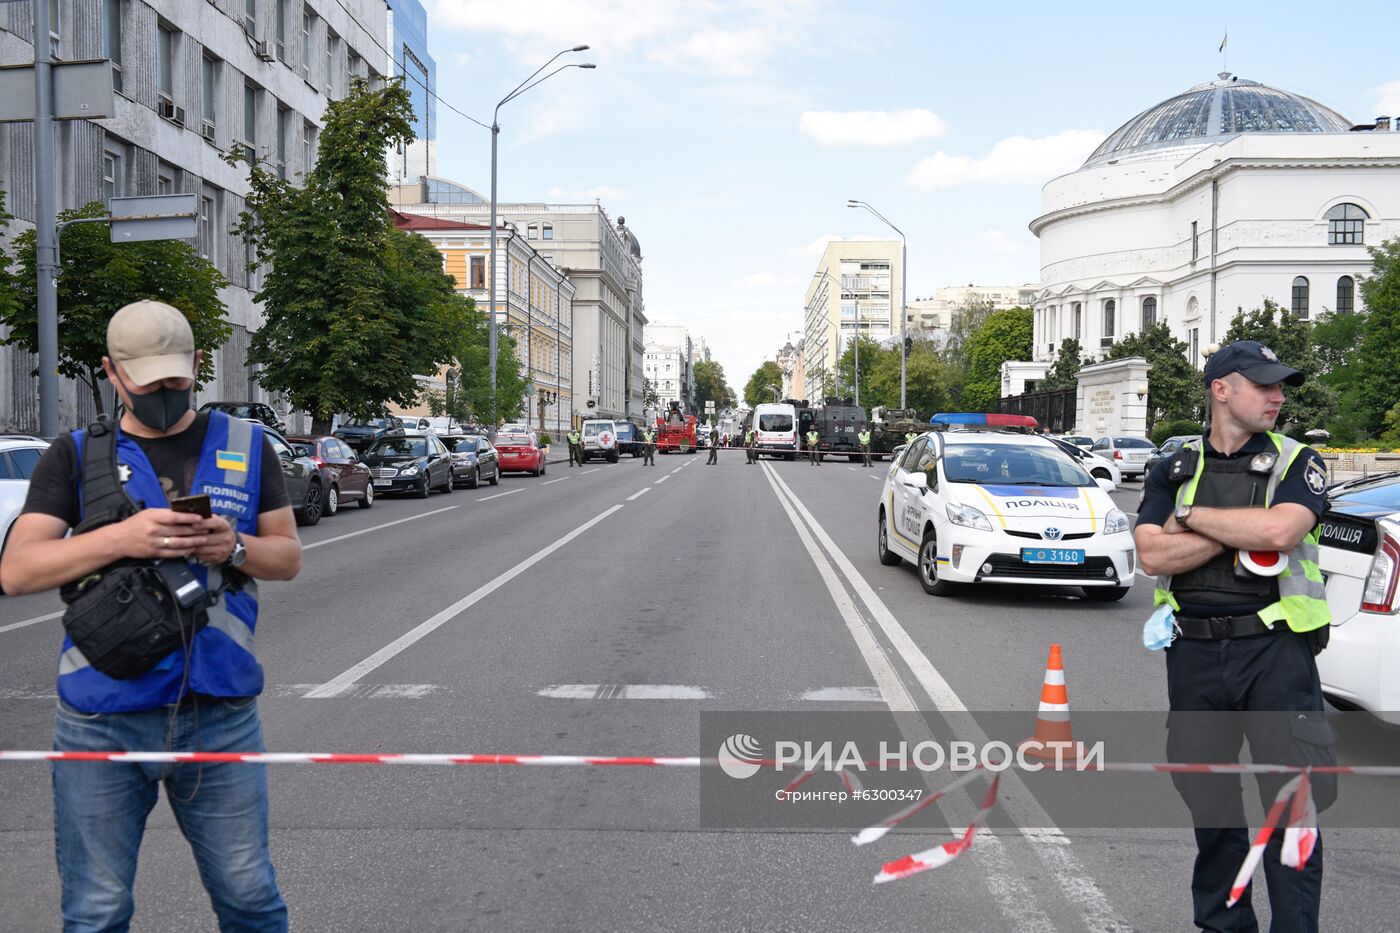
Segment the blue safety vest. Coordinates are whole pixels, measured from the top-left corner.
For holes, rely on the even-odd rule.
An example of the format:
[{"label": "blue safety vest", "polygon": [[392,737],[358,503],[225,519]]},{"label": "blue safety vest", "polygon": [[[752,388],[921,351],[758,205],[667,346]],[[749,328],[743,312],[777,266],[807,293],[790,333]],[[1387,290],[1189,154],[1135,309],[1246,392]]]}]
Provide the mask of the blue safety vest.
[{"label": "blue safety vest", "polygon": [[[253,638],[258,611],[256,583],[246,577],[241,588],[224,591],[208,611],[208,624],[195,636],[190,654],[188,692],[227,697],[255,696],[263,690],[263,671],[254,653]],[[191,493],[210,495],[212,513],[230,516],[241,534],[257,534],[263,433],[259,425],[212,410]],[[183,649],[175,649],[141,677],[122,680],[111,678],[93,669],[68,637],[64,637],[56,687],[63,702],[84,713],[130,712],[174,704],[180,699],[184,668]],[[117,462],[131,470],[123,488],[139,507],[169,507],[158,476],[138,444],[122,433],[117,444]],[[212,594],[222,585],[222,569],[189,562],[193,572]],[[76,429],[72,435],[76,444],[80,478],[85,431]],[[83,494],[79,478],[80,513]]]}]

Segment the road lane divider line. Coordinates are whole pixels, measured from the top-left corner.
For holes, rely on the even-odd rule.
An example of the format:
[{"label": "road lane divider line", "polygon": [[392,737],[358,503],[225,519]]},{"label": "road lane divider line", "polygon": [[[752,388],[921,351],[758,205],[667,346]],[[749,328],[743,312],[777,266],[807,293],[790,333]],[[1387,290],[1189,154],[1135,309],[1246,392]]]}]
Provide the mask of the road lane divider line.
[{"label": "road lane divider line", "polygon": [[0,626],[0,634],[10,631],[62,617],[65,611],[57,611],[18,622]]},{"label": "road lane divider line", "polygon": [[543,548],[401,636],[336,677],[307,692],[304,697],[313,699],[333,697],[350,688],[366,675],[395,657],[501,587],[571,542],[608,517],[623,508],[623,504],[617,504],[607,509],[549,545]]},{"label": "road lane divider line", "polygon": [[480,502],[488,501],[524,491],[523,487],[516,489],[483,497],[473,501]]},{"label": "road lane divider line", "polygon": [[559,699],[600,700],[623,699],[660,699],[697,700],[712,699],[715,695],[712,691],[699,686],[666,684],[553,684],[536,691],[537,696]]},{"label": "road lane divider line", "polygon": [[651,487],[645,487],[627,498],[627,501],[632,501],[651,491]]},{"label": "road lane divider line", "polygon": [[[1084,929],[1097,930],[1129,929],[1129,925],[1114,909],[1097,883],[1088,873],[1072,850],[1070,840],[1055,824],[1017,774],[1007,772],[1005,810],[1011,816],[1022,836],[1035,843],[1032,847],[1056,879],[1059,888],[1082,915]],[[771,471],[771,478],[784,490],[832,559],[840,569],[867,610],[937,709],[943,712],[967,712],[968,708],[844,553],[776,471]],[[972,722],[966,739],[984,746],[990,739]]]},{"label": "road lane divider line", "polygon": [[565,476],[557,479],[544,482],[540,484],[541,486],[561,482],[566,480],[570,478],[569,476]]},{"label": "road lane divider line", "polygon": [[662,477],[657,480],[653,485],[659,485],[666,481],[670,478],[670,474]]},{"label": "road lane divider line", "polygon": [[[821,550],[789,500],[778,487],[776,472],[771,465],[764,463],[763,472],[825,585],[875,683],[881,698],[892,714],[918,712],[918,707],[886,652],[857,608],[831,562]],[[1008,851],[994,835],[988,844],[973,851],[999,909],[1009,922],[1010,928],[1018,930],[1053,931],[1054,925],[1016,869]],[[895,715],[896,726],[912,745],[935,740],[922,718]],[[959,812],[967,812],[957,799],[950,798],[942,812],[957,819]]]},{"label": "road lane divider line", "polygon": [[674,474],[680,472],[681,468],[683,467],[678,467],[670,471],[670,474]]},{"label": "road lane divider line", "polygon": [[303,551],[352,538],[375,531],[460,508],[454,505],[441,508],[400,519],[330,538],[302,545]]},{"label": "road lane divider line", "polygon": [[603,468],[599,467],[583,471],[580,475],[588,475],[592,473],[597,472]]}]

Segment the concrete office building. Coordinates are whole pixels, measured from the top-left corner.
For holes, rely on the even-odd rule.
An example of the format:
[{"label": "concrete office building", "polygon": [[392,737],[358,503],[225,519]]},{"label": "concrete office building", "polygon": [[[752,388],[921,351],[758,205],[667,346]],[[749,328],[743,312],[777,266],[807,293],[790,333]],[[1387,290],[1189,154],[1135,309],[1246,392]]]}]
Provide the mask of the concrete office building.
[{"label": "concrete office building", "polygon": [[[579,417],[640,419],[643,409],[645,315],[640,244],[621,217],[614,223],[600,204],[558,204],[503,202],[498,205],[498,220],[508,223],[538,251],[545,260],[566,273],[575,286],[573,333],[574,414]],[[474,190],[444,179],[428,176],[414,184],[391,187],[391,206],[405,213],[476,223],[489,223],[490,201]]]},{"label": "concrete office building", "polygon": [[[245,270],[249,250],[232,232],[244,207],[246,168],[226,165],[222,155],[237,148],[252,152],[286,178],[296,179],[314,163],[321,118],[328,100],[345,95],[351,76],[381,80],[386,16],[385,0],[60,0],[48,45],[57,60],[111,58],[116,111],[111,119],[60,121],[55,132],[60,211],[116,196],[194,193],[199,196],[198,250],[215,263],[230,283],[221,293],[234,334],[215,354],[217,378],[199,394],[200,400],[218,398],[270,401],[246,365],[249,335],[261,325],[261,310],[253,299],[261,277]],[[35,209],[33,124],[0,124],[0,185],[4,190],[10,237],[32,227]],[[35,357],[12,345],[0,349],[0,429],[32,431],[38,427]],[[34,57],[29,3],[0,3],[0,64],[29,64]],[[59,400],[61,428],[81,426],[96,416],[88,388],[63,379]]]},{"label": "concrete office building", "polygon": [[805,361],[804,383],[801,396],[813,401],[822,398],[834,385],[837,362],[849,339],[857,334],[879,342],[899,333],[898,312],[891,310],[902,307],[902,248],[899,240],[846,241],[842,240],[828,243],[805,294],[803,346]]}]

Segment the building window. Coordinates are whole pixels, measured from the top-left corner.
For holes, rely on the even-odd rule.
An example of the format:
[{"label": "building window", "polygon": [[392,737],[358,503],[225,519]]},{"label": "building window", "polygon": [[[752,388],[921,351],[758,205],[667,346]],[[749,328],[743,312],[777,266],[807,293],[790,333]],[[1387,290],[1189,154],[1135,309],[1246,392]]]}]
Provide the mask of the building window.
[{"label": "building window", "polygon": [[157,74],[159,95],[165,100],[173,103],[173,54],[174,40],[172,31],[164,26],[158,26],[157,57]]},{"label": "building window", "polygon": [[328,97],[333,94],[334,59],[339,38],[335,33],[327,29],[325,71],[325,92]]},{"label": "building window", "polygon": [[527,239],[534,240],[538,238],[538,225],[532,223],[527,226]]},{"label": "building window", "polygon": [[314,168],[315,150],[315,137],[316,129],[313,124],[306,122],[303,127],[302,148],[302,175],[309,175]]},{"label": "building window", "polygon": [[215,243],[215,206],[213,197],[203,196],[200,201],[199,232],[199,251],[201,256],[211,261],[215,259],[214,247]]},{"label": "building window", "polygon": [[1305,320],[1309,318],[1309,281],[1306,277],[1298,276],[1293,279],[1292,286],[1292,299],[1291,306],[1292,312],[1299,320]]},{"label": "building window", "polygon": [[474,255],[470,257],[470,288],[475,289],[482,289],[486,288],[486,256]]},{"label": "building window", "polygon": [[274,0],[274,21],[275,49],[277,58],[283,62],[287,61],[286,48],[286,0]]},{"label": "building window", "polygon": [[277,173],[279,178],[285,180],[287,176],[288,146],[288,126],[291,113],[288,109],[279,105],[277,109],[276,152]]},{"label": "building window", "polygon": [[109,152],[103,154],[103,196],[110,204],[111,199],[120,195],[120,158],[115,154]]},{"label": "building window", "polygon": [[212,133],[216,123],[216,61],[207,56],[202,57],[201,78],[202,119],[205,130],[205,137],[212,140]]},{"label": "building window", "polygon": [[313,57],[312,33],[314,13],[308,8],[303,8],[302,21],[301,74],[304,80],[309,80],[310,70],[310,63]]},{"label": "building window", "polygon": [[1364,243],[1364,222],[1369,216],[1364,210],[1355,204],[1345,203],[1334,206],[1323,215],[1328,222],[1328,245],[1358,245]]},{"label": "building window", "polygon": [[1112,345],[1115,334],[1116,302],[1111,299],[1103,301],[1103,329],[1101,341],[1101,347],[1108,347]]},{"label": "building window", "polygon": [[1142,330],[1146,331],[1155,326],[1157,315],[1157,299],[1151,295],[1142,299]]},{"label": "building window", "polygon": [[245,10],[243,23],[245,31],[256,39],[257,33],[257,10],[258,0],[245,0],[244,5]]},{"label": "building window", "polygon": [[1076,340],[1082,339],[1082,305],[1078,302],[1072,303],[1073,323],[1073,335]]},{"label": "building window", "polygon": [[1194,221],[1191,224],[1191,257],[1192,261],[1196,261],[1199,257],[1198,222]]},{"label": "building window", "polygon": [[104,0],[104,53],[112,64],[112,79],[113,89],[119,92],[123,91],[122,60],[122,28],[121,21],[122,11],[121,0]]},{"label": "building window", "polygon": [[257,131],[258,89],[254,84],[245,83],[244,90],[244,118],[243,123],[244,149],[247,159],[251,162],[257,158]]},{"label": "building window", "polygon": [[1192,328],[1189,332],[1189,358],[1193,367],[1199,366],[1199,328]]},{"label": "building window", "polygon": [[1353,277],[1343,276],[1338,279],[1337,286],[1337,301],[1336,314],[1351,314],[1354,310],[1354,295],[1355,289]]},{"label": "building window", "polygon": [[543,223],[541,229],[542,240],[553,240],[553,226],[549,223]]},{"label": "building window", "polygon": [[61,5],[59,0],[48,0],[49,12],[50,47],[50,57],[56,59],[60,58],[61,48]]}]

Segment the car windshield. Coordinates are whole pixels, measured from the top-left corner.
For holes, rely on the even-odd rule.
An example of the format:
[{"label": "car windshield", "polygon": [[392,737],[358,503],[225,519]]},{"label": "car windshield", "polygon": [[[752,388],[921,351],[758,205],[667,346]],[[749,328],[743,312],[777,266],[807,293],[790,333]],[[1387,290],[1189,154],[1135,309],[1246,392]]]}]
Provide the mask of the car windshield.
[{"label": "car windshield", "polygon": [[476,452],[479,448],[479,440],[476,438],[464,438],[456,441],[452,449],[455,453],[463,453]]},{"label": "car windshield", "polygon": [[960,445],[947,445],[943,458],[945,475],[949,481],[985,485],[1023,485],[1065,487],[1094,486],[1094,480],[1084,470],[1062,453],[1016,445]]},{"label": "car windshield", "polygon": [[496,442],[498,447],[507,446],[530,446],[531,440],[528,435],[499,435]]},{"label": "car windshield", "polygon": [[784,432],[793,430],[793,420],[791,415],[778,413],[765,414],[759,416],[759,430],[769,432]]},{"label": "car windshield", "polygon": [[1342,501],[1361,504],[1400,511],[1400,476],[1393,475],[1381,482],[1368,483],[1364,481],[1341,489],[1334,489],[1331,494],[1335,502]]},{"label": "car windshield", "polygon": [[583,430],[584,437],[596,436],[606,431],[611,433],[613,429],[611,425],[598,423],[593,423],[589,424],[585,424]]},{"label": "car windshield", "polygon": [[257,418],[259,413],[254,406],[249,404],[227,403],[211,403],[210,407],[224,412],[235,417],[248,419],[249,418]]},{"label": "car windshield", "polygon": [[1154,446],[1151,441],[1143,438],[1125,437],[1116,437],[1113,442],[1116,448],[1127,449],[1131,448],[1136,449],[1153,449]]},{"label": "car windshield", "polygon": [[344,422],[343,427],[358,427],[385,428],[388,424],[387,419],[381,418],[363,420],[361,419],[354,419]]},{"label": "car windshield", "polygon": [[378,441],[369,449],[369,456],[408,456],[419,457],[426,456],[428,451],[428,445],[425,438],[389,438]]}]

